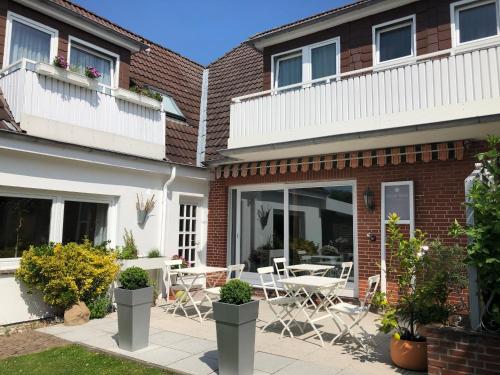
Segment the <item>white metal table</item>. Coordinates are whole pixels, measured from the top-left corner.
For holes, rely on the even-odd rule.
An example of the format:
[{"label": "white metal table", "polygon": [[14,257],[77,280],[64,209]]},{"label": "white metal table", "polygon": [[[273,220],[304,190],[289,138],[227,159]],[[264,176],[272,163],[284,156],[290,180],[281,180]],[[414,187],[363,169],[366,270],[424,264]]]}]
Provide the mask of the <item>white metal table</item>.
[{"label": "white metal table", "polygon": [[[202,304],[205,298],[205,297],[200,301],[195,301],[193,297],[198,289],[196,286],[196,281],[200,279],[200,277],[205,277],[206,282],[210,288],[219,282],[219,280],[226,277],[227,268],[221,267],[197,266],[196,267],[180,268],[176,272],[179,283],[188,299],[188,302],[191,302],[202,324],[203,320],[202,316],[198,306]],[[209,284],[209,280],[205,276],[213,273],[221,273],[221,275]],[[182,297],[183,300],[186,297]],[[190,276],[192,277],[185,277]]]},{"label": "white metal table", "polygon": [[[283,335],[284,331],[289,329],[290,324],[295,320],[299,313],[303,312],[306,318],[306,322],[312,327],[315,333],[320,339],[322,346],[324,346],[324,342],[320,332],[314,323],[329,318],[335,319],[329,308],[335,297],[343,280],[339,278],[334,278],[310,275],[294,277],[280,280],[295,297],[302,293],[306,293],[306,298],[300,304],[298,310],[280,334]],[[312,312],[308,312],[308,303],[314,295],[318,296],[320,302],[315,307]],[[327,313],[320,315],[318,314],[322,308]]]},{"label": "white metal table", "polygon": [[326,265],[320,264],[312,264],[307,263],[303,264],[299,264],[287,266],[287,268],[292,274],[295,278],[297,272],[306,272],[310,275],[324,276],[327,272],[336,268],[335,266]]}]

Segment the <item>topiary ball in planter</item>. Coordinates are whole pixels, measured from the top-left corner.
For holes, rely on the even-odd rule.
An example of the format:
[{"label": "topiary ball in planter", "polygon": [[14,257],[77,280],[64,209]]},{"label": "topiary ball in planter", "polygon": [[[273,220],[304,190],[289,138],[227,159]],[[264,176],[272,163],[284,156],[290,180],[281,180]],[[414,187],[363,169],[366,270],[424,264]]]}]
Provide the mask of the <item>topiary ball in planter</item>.
[{"label": "topiary ball in planter", "polygon": [[221,287],[220,294],[220,300],[219,302],[236,305],[240,305],[251,301],[251,296],[252,288],[249,283],[236,279],[231,280]]},{"label": "topiary ball in planter", "polygon": [[115,289],[115,300],[117,305],[118,319],[118,325],[119,347],[125,350],[132,351],[138,350],[148,346],[150,315],[151,302],[153,297],[153,289],[149,284],[148,275],[146,271],[138,267],[130,267],[122,272],[119,277],[121,287]]}]

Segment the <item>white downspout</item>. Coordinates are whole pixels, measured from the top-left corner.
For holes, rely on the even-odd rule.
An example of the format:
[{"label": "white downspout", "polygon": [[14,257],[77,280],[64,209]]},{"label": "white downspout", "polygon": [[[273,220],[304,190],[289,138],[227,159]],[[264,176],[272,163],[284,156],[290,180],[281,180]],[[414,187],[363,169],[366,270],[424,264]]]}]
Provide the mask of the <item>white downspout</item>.
[{"label": "white downspout", "polygon": [[171,174],[167,181],[164,183],[163,188],[162,200],[161,209],[161,216],[160,239],[160,251],[163,256],[167,255],[166,254],[165,234],[166,232],[167,210],[167,200],[168,188],[173,182],[176,176],[176,166],[173,166],[171,170]]}]

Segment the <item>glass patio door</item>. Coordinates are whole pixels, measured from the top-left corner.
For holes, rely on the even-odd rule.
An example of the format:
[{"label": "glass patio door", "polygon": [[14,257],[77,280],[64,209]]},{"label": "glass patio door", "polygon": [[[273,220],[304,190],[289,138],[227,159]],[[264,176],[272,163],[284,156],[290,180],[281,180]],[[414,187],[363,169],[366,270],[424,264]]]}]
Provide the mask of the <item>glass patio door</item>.
[{"label": "glass patio door", "polygon": [[193,204],[180,204],[179,221],[178,255],[184,258],[190,268],[196,265],[196,255],[198,243],[197,234],[198,223],[197,222],[197,206]]}]

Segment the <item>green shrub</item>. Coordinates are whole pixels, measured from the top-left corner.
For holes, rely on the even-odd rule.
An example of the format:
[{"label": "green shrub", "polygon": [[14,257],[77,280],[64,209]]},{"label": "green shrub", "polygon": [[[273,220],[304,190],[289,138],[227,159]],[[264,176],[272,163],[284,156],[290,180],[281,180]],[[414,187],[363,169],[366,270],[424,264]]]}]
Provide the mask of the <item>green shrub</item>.
[{"label": "green shrub", "polygon": [[129,232],[126,228],[123,237],[124,246],[118,249],[117,254],[118,259],[137,259],[138,257],[138,251],[133,234],[131,230]]},{"label": "green shrub", "polygon": [[376,291],[372,299],[371,306],[379,310],[384,311],[385,311],[389,306],[385,292],[377,291]]},{"label": "green shrub", "polygon": [[156,258],[161,257],[160,251],[159,250],[155,248],[156,249],[151,249],[148,254],[148,258]]},{"label": "green shrub", "polygon": [[99,297],[93,301],[89,302],[87,305],[90,311],[90,319],[97,319],[104,318],[111,310],[111,301],[110,296],[106,295],[105,296]]},{"label": "green shrub", "polygon": [[231,280],[221,287],[220,296],[221,294],[220,302],[230,304],[239,305],[247,303],[251,301],[251,296],[252,288],[250,284],[246,282],[236,279]]},{"label": "green shrub", "polygon": [[134,290],[144,288],[149,286],[149,280],[148,275],[146,271],[139,267],[130,267],[121,273],[119,277],[120,284],[123,289]]},{"label": "green shrub", "polygon": [[27,286],[41,291],[45,302],[56,309],[56,313],[60,313],[77,302],[82,301],[87,304],[106,293],[119,270],[114,253],[102,247],[93,247],[90,241],[86,240],[82,244],[70,243],[64,245],[60,244],[55,244],[32,247],[23,253],[19,268],[16,272],[16,278],[24,282]]}]

